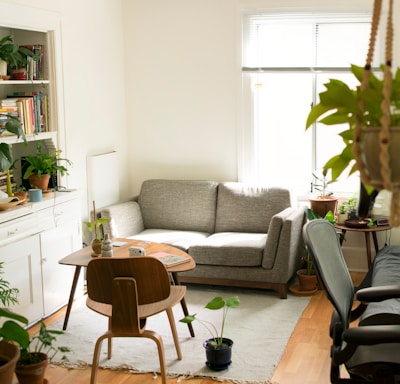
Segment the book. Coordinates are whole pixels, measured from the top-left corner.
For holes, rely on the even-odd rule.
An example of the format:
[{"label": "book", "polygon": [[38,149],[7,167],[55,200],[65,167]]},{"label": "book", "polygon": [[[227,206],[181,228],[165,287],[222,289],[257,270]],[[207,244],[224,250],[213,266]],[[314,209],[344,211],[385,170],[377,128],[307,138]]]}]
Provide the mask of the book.
[{"label": "book", "polygon": [[148,256],[154,257],[160,260],[164,265],[168,267],[178,265],[190,261],[190,259],[186,257],[181,256],[172,254],[165,252],[158,252],[151,254]]}]

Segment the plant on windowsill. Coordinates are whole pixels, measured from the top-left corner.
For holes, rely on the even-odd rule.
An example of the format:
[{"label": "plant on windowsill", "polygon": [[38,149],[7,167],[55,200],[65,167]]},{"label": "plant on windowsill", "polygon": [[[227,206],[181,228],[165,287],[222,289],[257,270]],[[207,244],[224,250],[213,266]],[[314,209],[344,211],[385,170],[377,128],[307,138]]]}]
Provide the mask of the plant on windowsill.
[{"label": "plant on windowsill", "polygon": [[[40,189],[44,192],[48,192],[48,186],[50,177],[58,172],[62,176],[69,173],[67,166],[71,166],[72,162],[66,158],[60,157],[61,150],[56,150],[49,153],[43,152],[42,147],[42,141],[37,141],[36,154],[32,155],[27,155],[25,159],[28,165],[24,173],[23,178],[28,179],[31,187]],[[63,161],[65,165],[59,164]]]},{"label": "plant on windowsill", "polygon": [[210,369],[218,371],[225,369],[231,364],[231,358],[233,341],[231,339],[223,337],[226,323],[227,314],[229,309],[238,307],[240,303],[238,296],[233,296],[226,299],[220,297],[216,297],[206,304],[205,308],[212,310],[222,310],[222,319],[220,331],[218,331],[217,325],[215,325],[209,321],[199,319],[196,314],[186,316],[179,321],[185,323],[190,323],[196,320],[200,322],[209,332],[213,338],[208,339],[203,342],[203,346],[206,351],[206,364]]}]

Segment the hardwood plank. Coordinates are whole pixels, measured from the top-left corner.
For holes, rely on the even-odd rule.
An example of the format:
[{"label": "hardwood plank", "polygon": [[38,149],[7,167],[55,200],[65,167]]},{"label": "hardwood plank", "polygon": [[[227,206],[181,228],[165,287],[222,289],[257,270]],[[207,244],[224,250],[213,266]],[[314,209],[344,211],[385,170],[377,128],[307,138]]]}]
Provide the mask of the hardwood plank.
[{"label": "hardwood plank", "polygon": [[[285,351],[273,375],[271,381],[277,384],[329,384],[330,359],[329,354],[331,342],[328,331],[329,324],[332,311],[332,306],[329,302],[324,291],[320,290],[313,297],[301,317],[289,341]],[[99,369],[97,384],[161,384],[161,377],[154,379],[153,374],[133,374],[125,372],[106,370]],[[87,384],[90,380],[90,368],[72,369],[50,366],[47,370],[46,376],[51,384]],[[45,324],[51,324],[63,317],[66,309],[62,309],[45,320]],[[215,384],[215,380],[199,378],[190,380],[190,384]],[[352,272],[351,275],[356,286],[360,283],[365,274],[360,272]],[[31,328],[30,333],[37,333],[38,326]],[[168,384],[177,383],[175,378],[168,379]]]}]

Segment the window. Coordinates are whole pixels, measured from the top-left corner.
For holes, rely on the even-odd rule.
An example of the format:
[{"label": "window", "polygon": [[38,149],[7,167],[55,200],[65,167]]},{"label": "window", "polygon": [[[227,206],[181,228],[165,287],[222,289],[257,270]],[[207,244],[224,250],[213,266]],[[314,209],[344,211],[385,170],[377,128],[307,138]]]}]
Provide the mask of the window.
[{"label": "window", "polygon": [[[321,173],[324,163],[345,146],[336,133],[343,131],[346,127],[318,125],[305,131],[306,118],[312,105],[317,102],[318,94],[324,89],[323,85],[330,78],[342,79],[351,86],[357,83],[350,71],[350,64],[364,65],[366,59],[370,30],[370,15],[364,14],[360,15],[348,14],[310,16],[299,15],[278,14],[274,15],[245,15],[243,25],[242,87],[243,107],[243,130],[240,172],[243,181],[287,186],[301,193],[309,191],[313,172]],[[332,185],[332,191],[358,191],[359,181],[358,176],[351,177],[343,176],[338,182]]]}]

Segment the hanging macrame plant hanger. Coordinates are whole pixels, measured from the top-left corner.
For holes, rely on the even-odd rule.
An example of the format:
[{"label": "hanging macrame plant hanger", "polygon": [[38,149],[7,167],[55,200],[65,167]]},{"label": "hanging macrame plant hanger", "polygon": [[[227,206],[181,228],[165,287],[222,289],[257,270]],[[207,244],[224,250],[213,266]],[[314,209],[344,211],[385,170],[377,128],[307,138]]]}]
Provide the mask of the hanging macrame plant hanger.
[{"label": "hanging macrame plant hanger", "polygon": [[[392,92],[392,74],[393,30],[393,0],[389,0],[389,4],[386,31],[384,77],[383,82],[383,100],[380,106],[382,114],[380,127],[364,127],[363,123],[364,103],[360,101],[359,108],[361,112],[357,118],[354,133],[354,143],[353,148],[357,169],[359,170],[362,183],[373,187],[378,190],[387,190],[392,192],[390,211],[390,224],[395,227],[400,225],[400,166],[400,145],[396,147],[396,142],[400,143],[400,128],[391,126],[390,104]],[[374,0],[374,6],[369,47],[360,90],[362,92],[368,89],[372,68],[372,62],[382,7],[382,0]]]}]

